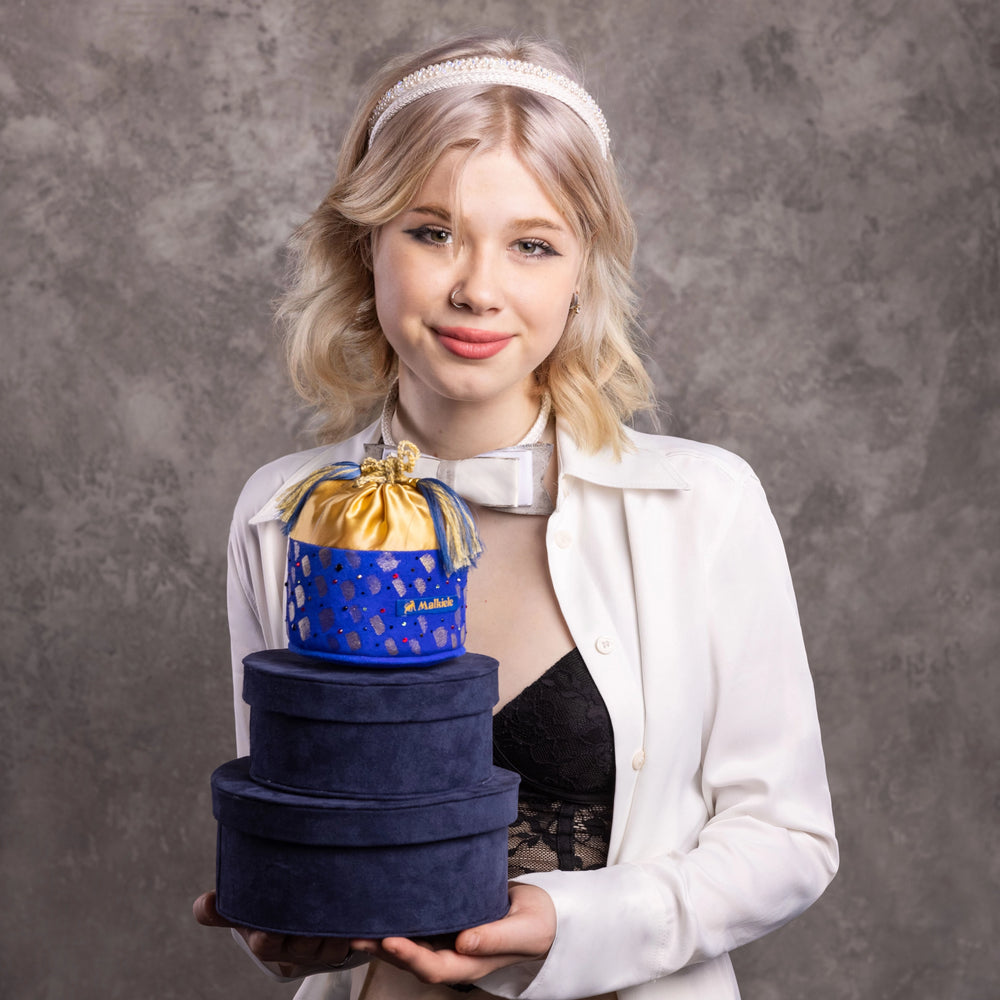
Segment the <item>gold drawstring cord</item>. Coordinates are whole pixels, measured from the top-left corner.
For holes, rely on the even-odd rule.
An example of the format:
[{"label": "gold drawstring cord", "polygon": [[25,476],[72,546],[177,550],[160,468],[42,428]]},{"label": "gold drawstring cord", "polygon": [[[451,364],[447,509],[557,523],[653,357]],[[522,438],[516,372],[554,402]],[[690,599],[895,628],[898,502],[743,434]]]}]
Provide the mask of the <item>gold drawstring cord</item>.
[{"label": "gold drawstring cord", "polygon": [[360,475],[352,484],[357,488],[373,483],[412,485],[417,481],[409,475],[413,470],[420,453],[415,445],[408,441],[400,441],[397,450],[397,455],[379,459],[369,457],[364,459],[360,466]]}]

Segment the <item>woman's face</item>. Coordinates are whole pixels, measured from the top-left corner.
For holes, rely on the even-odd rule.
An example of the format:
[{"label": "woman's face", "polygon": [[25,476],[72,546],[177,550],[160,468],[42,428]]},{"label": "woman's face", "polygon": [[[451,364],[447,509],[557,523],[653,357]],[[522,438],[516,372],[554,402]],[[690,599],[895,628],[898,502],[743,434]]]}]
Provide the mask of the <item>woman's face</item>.
[{"label": "woman's face", "polygon": [[468,402],[509,400],[522,408],[532,398],[533,372],[552,351],[565,328],[572,297],[578,286],[583,258],[582,246],[571,228],[515,154],[503,147],[469,156],[453,150],[440,159],[409,207],[375,234],[373,264],[377,312],[383,332],[399,358],[401,394]]}]

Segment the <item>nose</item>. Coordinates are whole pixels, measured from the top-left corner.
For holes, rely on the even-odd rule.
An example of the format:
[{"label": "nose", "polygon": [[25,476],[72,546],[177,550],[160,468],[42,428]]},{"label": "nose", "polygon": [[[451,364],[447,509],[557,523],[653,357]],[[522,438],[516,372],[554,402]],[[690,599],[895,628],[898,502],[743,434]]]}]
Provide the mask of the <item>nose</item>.
[{"label": "nose", "polygon": [[505,302],[503,286],[502,267],[486,251],[463,248],[459,255],[454,284],[450,297],[451,304],[457,308],[466,308],[476,315],[480,315],[501,309]]}]

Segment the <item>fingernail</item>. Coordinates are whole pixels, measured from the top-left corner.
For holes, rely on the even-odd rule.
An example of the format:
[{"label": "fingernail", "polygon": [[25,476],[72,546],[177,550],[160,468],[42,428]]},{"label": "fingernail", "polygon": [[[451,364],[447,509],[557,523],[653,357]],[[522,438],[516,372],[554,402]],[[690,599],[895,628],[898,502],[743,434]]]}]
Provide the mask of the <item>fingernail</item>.
[{"label": "fingernail", "polygon": [[463,951],[470,953],[477,951],[480,945],[480,936],[476,933],[472,933],[463,939]]}]

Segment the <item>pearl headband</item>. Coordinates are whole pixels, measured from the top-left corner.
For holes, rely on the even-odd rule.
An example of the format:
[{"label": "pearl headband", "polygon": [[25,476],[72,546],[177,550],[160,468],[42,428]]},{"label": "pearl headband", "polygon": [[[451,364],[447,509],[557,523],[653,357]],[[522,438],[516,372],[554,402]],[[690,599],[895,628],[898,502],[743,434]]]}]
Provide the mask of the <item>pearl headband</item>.
[{"label": "pearl headband", "polygon": [[610,145],[610,133],[605,119],[595,100],[580,86],[565,76],[538,65],[527,62],[490,57],[471,57],[452,60],[424,67],[406,76],[387,92],[376,105],[369,122],[369,147],[385,123],[402,109],[422,97],[434,92],[459,86],[500,85],[520,87],[553,97],[571,108],[588,126],[597,140],[603,155],[607,159]]}]

